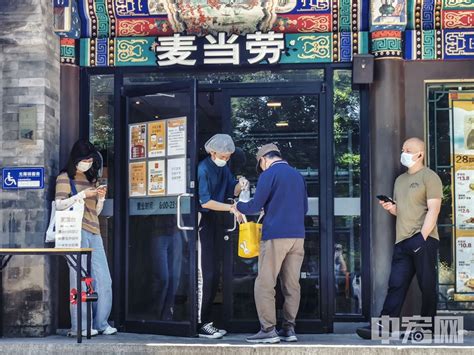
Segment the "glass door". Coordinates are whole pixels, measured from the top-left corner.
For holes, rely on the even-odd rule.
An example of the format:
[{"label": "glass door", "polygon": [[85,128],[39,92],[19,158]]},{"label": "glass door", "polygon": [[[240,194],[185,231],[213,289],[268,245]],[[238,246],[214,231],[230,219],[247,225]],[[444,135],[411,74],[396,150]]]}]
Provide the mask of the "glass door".
[{"label": "glass door", "polygon": [[125,300],[125,331],[186,336],[196,335],[196,229],[197,220],[195,191],[196,159],[196,81],[189,81],[124,87],[122,94],[126,103],[126,136],[127,148],[126,187],[126,200]]},{"label": "glass door", "polygon": [[[309,209],[305,222],[306,227],[305,256],[301,272],[301,300],[297,322],[297,331],[302,332],[326,332],[333,327],[328,327],[329,320],[327,311],[329,301],[326,290],[331,283],[327,263],[331,243],[327,239],[332,235],[321,237],[321,223],[319,212],[320,201],[322,196],[320,184],[322,177],[320,163],[320,122],[326,97],[321,91],[321,82],[301,85],[286,83],[284,87],[272,86],[251,87],[229,90],[226,95],[227,111],[225,117],[228,117],[226,130],[233,136],[237,147],[243,148],[246,158],[246,164],[235,175],[245,175],[250,180],[252,196],[255,190],[258,176],[255,170],[255,155],[259,146],[268,143],[276,143],[282,151],[283,158],[292,166],[299,170],[306,180],[309,199]],[[238,231],[225,236],[224,279],[224,319],[228,321],[227,328],[232,331],[255,331],[259,328],[254,298],[254,284],[257,273],[257,259],[243,259],[238,257]],[[282,310],[282,297],[279,284],[277,286],[276,308],[278,317]],[[257,215],[250,218],[256,219]]]}]

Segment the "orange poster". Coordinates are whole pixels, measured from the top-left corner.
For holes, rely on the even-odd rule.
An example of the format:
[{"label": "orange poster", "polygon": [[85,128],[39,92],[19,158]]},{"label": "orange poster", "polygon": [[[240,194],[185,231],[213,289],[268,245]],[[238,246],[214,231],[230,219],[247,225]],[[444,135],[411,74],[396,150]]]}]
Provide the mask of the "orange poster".
[{"label": "orange poster", "polygon": [[156,121],[148,123],[148,158],[159,157],[164,157],[166,153],[166,121]]},{"label": "orange poster", "polygon": [[135,163],[129,163],[129,197],[142,196],[146,196],[147,177],[147,173],[146,162],[139,162]]}]

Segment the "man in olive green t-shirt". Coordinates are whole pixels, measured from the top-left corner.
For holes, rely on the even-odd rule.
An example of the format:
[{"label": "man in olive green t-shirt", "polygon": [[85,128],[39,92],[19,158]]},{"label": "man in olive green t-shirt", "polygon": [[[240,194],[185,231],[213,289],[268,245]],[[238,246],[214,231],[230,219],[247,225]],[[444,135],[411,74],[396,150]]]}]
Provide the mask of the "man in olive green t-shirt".
[{"label": "man in olive green t-shirt", "polygon": [[[424,165],[425,143],[417,138],[410,138],[404,142],[401,157],[401,163],[408,168],[408,171],[398,177],[395,182],[394,191],[394,203],[388,202],[380,202],[383,208],[396,217],[396,243],[394,248],[388,290],[381,315],[399,318],[409,286],[415,274],[422,294],[422,301],[421,316],[435,318],[437,306],[437,278],[436,267],[439,238],[436,224],[441,205],[442,193],[442,183],[437,174]],[[365,327],[357,329],[357,334],[363,338],[371,339],[371,327]]]}]

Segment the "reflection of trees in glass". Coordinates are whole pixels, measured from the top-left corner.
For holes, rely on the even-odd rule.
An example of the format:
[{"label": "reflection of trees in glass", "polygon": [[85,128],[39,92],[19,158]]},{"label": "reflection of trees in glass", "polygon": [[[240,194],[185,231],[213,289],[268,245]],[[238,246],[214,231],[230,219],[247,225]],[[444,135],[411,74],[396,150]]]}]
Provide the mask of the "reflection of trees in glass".
[{"label": "reflection of trees in glass", "polygon": [[196,79],[201,83],[214,83],[212,84],[231,82],[240,83],[261,82],[278,82],[320,80],[324,79],[324,69],[296,70],[282,70],[277,72],[268,70],[262,70],[256,71],[253,69],[246,72],[201,72],[197,73],[193,71],[186,72],[160,73],[134,74],[125,76],[125,83],[147,83],[154,82],[156,83],[169,81],[171,78],[188,79]]},{"label": "reflection of trees in glass", "polygon": [[95,76],[91,78],[91,85],[90,89],[91,93],[90,108],[90,140],[100,151],[113,147],[113,80],[113,76]]},{"label": "reflection of trees in glass", "polygon": [[[292,165],[299,169],[307,178],[309,183],[317,181],[318,154],[319,150],[318,135],[319,103],[317,96],[252,96],[250,97],[233,97],[231,103],[233,125],[234,129],[233,134],[236,144],[245,151],[248,162],[245,173],[249,177],[257,177],[254,169],[255,155],[259,146],[272,142],[278,145],[285,159]],[[271,103],[281,106],[267,106]]]},{"label": "reflection of trees in glass", "polygon": [[351,70],[336,70],[334,74],[334,127],[336,184],[343,184],[335,187],[337,196],[360,196],[360,101],[359,92],[352,90]]}]

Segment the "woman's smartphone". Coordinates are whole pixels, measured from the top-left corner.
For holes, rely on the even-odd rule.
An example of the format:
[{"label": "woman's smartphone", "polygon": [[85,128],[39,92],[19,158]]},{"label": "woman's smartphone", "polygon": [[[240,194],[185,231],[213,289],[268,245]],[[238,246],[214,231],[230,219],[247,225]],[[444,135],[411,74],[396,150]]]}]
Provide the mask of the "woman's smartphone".
[{"label": "woman's smartphone", "polygon": [[104,185],[100,185],[95,189],[103,189],[107,188],[107,186],[105,183]]},{"label": "woman's smartphone", "polygon": [[376,197],[380,200],[386,203],[387,202],[391,202],[389,203],[395,204],[395,203],[392,199],[385,195],[377,195]]}]

